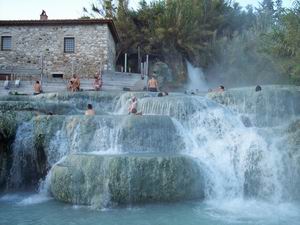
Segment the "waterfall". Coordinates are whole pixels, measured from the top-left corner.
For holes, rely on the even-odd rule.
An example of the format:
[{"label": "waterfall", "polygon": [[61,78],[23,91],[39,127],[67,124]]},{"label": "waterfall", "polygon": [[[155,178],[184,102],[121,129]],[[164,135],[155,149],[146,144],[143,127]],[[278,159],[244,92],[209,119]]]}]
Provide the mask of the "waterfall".
[{"label": "waterfall", "polygon": [[[255,197],[271,199],[276,201],[281,198],[282,192],[282,187],[279,178],[281,165],[280,158],[277,157],[278,149],[269,149],[265,140],[252,128],[246,128],[235,114],[225,109],[210,109],[206,112],[196,112],[184,126],[186,134],[193,138],[195,144],[193,149],[188,149],[187,153],[199,160],[206,169],[206,197],[209,199],[227,199],[249,197]],[[253,190],[254,186],[257,189]]]},{"label": "waterfall", "polygon": [[206,82],[204,74],[201,68],[193,67],[193,65],[189,62],[187,60],[186,65],[187,63],[188,77],[188,84],[187,89],[192,90],[207,91],[208,87]]},{"label": "waterfall", "polygon": [[[206,173],[206,197],[209,199],[225,199],[235,198],[254,197],[276,201],[282,200],[286,195],[283,185],[284,181],[284,166],[282,162],[284,155],[276,145],[270,145],[269,142],[273,142],[277,137],[271,138],[261,134],[261,130],[255,127],[245,127],[241,119],[241,115],[227,108],[217,104],[203,97],[193,96],[171,96],[163,98],[154,98],[148,97],[139,99],[138,110],[147,115],[165,115],[173,117],[173,122],[185,143],[185,149],[182,149],[182,153],[187,154],[198,160],[199,163]],[[125,100],[122,104],[126,104]]]},{"label": "waterfall", "polygon": [[[296,198],[299,173],[297,157],[295,146],[287,146],[294,134],[288,134],[287,130],[296,130],[291,126],[284,124],[278,119],[281,112],[287,113],[294,112],[293,119],[297,118],[297,108],[281,110],[281,104],[272,104],[282,111],[274,109],[268,105],[261,112],[257,105],[258,99],[264,99],[262,95],[252,99],[239,94],[230,93],[235,97],[223,94],[217,99],[212,100],[206,97],[185,95],[173,93],[166,97],[152,97],[144,93],[125,93],[116,99],[111,97],[114,101],[114,111],[109,115],[100,115],[88,117],[82,115],[40,116],[19,125],[13,146],[13,160],[9,182],[11,186],[18,187],[28,180],[36,180],[44,176],[43,171],[49,169],[68,154],[75,154],[82,153],[90,155],[100,155],[113,157],[127,154],[131,162],[130,154],[137,154],[135,162],[139,162],[139,156],[151,154],[155,156],[163,154],[176,155],[186,155],[192,157],[197,163],[203,173],[205,199],[210,200],[218,200],[252,198],[278,202],[288,198],[292,199]],[[143,116],[127,115],[129,100],[134,95],[138,97],[138,111],[143,111]],[[109,189],[110,185],[106,179],[104,186],[105,193],[101,200],[94,198],[93,202],[108,204],[110,197]],[[130,176],[126,187],[130,195],[135,190]],[[39,162],[41,150],[45,153],[46,162],[43,169]],[[249,118],[251,126],[245,126],[242,116]],[[282,99],[278,93],[276,100],[282,103]],[[50,179],[49,175],[46,180],[47,186]],[[265,113],[272,116],[266,119]],[[253,100],[253,105],[246,101]],[[271,123],[275,117],[276,124]],[[105,172],[109,174],[109,166]],[[39,172],[36,176],[32,177],[37,171]],[[227,106],[216,103],[221,102]],[[294,105],[290,102],[286,101],[290,105]],[[132,171],[128,169],[128,175]]]},{"label": "waterfall", "polygon": [[33,146],[33,124],[30,122],[23,122],[19,127],[16,134],[16,138],[12,146],[13,150],[13,158],[12,162],[13,162],[10,172],[9,180],[8,184],[9,188],[20,188],[27,180],[31,180],[31,176],[30,171],[33,163],[36,158],[36,153]]}]

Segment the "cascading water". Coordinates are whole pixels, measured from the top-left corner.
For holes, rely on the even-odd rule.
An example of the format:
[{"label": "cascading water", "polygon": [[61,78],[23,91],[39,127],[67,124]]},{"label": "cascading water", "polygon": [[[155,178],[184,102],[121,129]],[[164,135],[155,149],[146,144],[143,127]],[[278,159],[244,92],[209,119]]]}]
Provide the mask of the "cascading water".
[{"label": "cascading water", "polygon": [[[257,132],[255,128],[246,128],[240,119],[239,115],[202,97],[176,96],[175,97],[150,99],[152,98],[144,98],[139,101],[139,108],[144,114],[159,115],[168,115],[173,117],[177,126],[187,147],[183,152],[197,158],[199,162],[206,172],[206,196],[209,198],[232,198],[248,196],[253,196],[271,199],[280,199],[282,188],[278,177],[280,173],[280,158],[277,148],[269,149],[267,143]],[[255,177],[254,173],[259,173],[259,176]],[[253,187],[257,187],[255,191]]]},{"label": "cascading water", "polygon": [[[33,143],[33,124],[30,122],[25,122],[20,125],[16,134],[16,138],[14,143],[13,146],[13,163],[12,168],[10,172],[9,183],[9,188],[19,188],[25,183],[26,177],[29,181],[30,179],[22,172],[25,171],[30,171],[33,159],[36,159],[36,154],[34,150]],[[28,175],[30,175],[30,172],[27,172]]]},{"label": "cascading water", "polygon": [[187,88],[188,90],[192,90],[207,91],[208,87],[205,78],[204,74],[201,68],[193,67],[193,65],[189,62],[187,60],[186,65],[187,63],[188,77],[188,84]]},{"label": "cascading water", "polygon": [[[250,105],[246,97],[230,92],[227,100],[224,94],[213,98],[215,102],[206,97],[184,95],[171,93],[168,97],[153,97],[145,93],[125,93],[118,97],[114,110],[109,112],[105,115],[90,117],[78,116],[41,116],[19,126],[13,146],[14,160],[11,172],[10,184],[17,186],[22,183],[22,170],[26,170],[19,162],[28,163],[26,155],[38,161],[37,156],[36,145],[41,145],[46,154],[48,168],[58,165],[55,175],[62,170],[67,178],[69,172],[75,171],[71,176],[76,177],[76,185],[71,186],[75,194],[71,198],[75,204],[82,204],[82,196],[86,198],[84,190],[92,185],[95,176],[93,166],[98,165],[96,160],[101,160],[101,167],[97,167],[96,171],[101,171],[103,182],[102,187],[103,196],[92,195],[88,202],[101,207],[108,207],[116,196],[111,193],[113,178],[125,185],[119,188],[127,193],[124,198],[130,203],[135,201],[137,192],[136,185],[140,180],[133,180],[144,170],[143,163],[150,163],[151,173],[150,177],[154,177],[163,169],[169,168],[163,162],[165,157],[162,153],[169,155],[186,155],[195,160],[202,173],[198,180],[203,179],[205,185],[200,185],[203,189],[207,213],[214,217],[219,215],[218,210],[228,214],[237,213],[249,217],[254,217],[262,211],[272,216],[270,204],[276,203],[280,212],[291,217],[297,215],[298,211],[286,202],[295,200],[300,198],[300,193],[297,188],[300,184],[299,177],[300,170],[298,165],[300,157],[298,147],[296,122],[286,119],[286,124],[279,120],[279,113],[270,107],[265,107],[260,113],[259,108]],[[132,95],[138,96],[138,111],[142,112],[143,116],[127,115],[127,111]],[[294,109],[284,110],[295,113],[291,119],[298,119],[296,104]],[[43,184],[47,187],[51,181],[51,173]],[[150,185],[144,188],[149,192],[153,192],[154,188]],[[169,166],[174,166],[179,159],[175,157]],[[74,154],[65,160],[61,159],[70,153]],[[285,209],[289,209],[292,213],[285,213]],[[219,105],[216,101],[228,106]],[[101,156],[93,159],[93,155]],[[73,163],[77,163],[76,167],[72,167]],[[43,193],[47,188],[41,188]],[[295,144],[289,145],[292,140]],[[256,113],[261,114],[261,119]],[[81,170],[76,170],[77,165]],[[160,180],[166,179],[165,175]],[[255,98],[252,102],[258,102]],[[146,196],[144,192],[140,196]],[[162,187],[167,186],[164,182]],[[257,96],[260,100],[264,98]],[[88,178],[89,174],[93,176]]]}]

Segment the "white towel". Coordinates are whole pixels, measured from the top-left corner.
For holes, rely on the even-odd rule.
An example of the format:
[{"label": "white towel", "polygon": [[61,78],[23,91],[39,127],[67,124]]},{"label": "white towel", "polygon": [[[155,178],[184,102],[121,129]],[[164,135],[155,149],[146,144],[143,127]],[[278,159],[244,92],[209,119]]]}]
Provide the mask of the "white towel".
[{"label": "white towel", "polygon": [[4,82],[4,87],[5,89],[9,89],[9,82],[10,81],[6,80]]}]

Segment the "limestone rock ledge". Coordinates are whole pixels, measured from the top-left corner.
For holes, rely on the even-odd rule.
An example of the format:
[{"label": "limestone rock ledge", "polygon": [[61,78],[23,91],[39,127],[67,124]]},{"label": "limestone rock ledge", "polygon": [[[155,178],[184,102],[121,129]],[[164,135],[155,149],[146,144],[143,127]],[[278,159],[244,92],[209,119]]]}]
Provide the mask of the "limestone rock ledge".
[{"label": "limestone rock ledge", "polygon": [[178,155],[138,155],[102,155],[80,154],[70,155],[62,162],[54,166],[51,171],[50,188],[55,199],[73,204],[88,205],[99,207],[104,207],[116,204],[146,203],[151,202],[171,202],[198,198],[204,198],[204,183],[200,168],[197,162],[188,156]]}]

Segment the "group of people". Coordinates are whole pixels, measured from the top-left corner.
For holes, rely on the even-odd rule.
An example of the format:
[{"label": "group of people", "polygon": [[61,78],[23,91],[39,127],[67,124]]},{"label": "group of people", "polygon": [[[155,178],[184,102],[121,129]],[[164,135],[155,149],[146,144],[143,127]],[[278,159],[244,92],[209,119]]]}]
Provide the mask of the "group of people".
[{"label": "group of people", "polygon": [[[69,81],[67,88],[68,90],[73,92],[80,91],[80,79],[75,73]],[[93,84],[93,88],[95,91],[99,91],[101,88],[103,84],[102,77],[101,73],[97,73],[94,80]],[[148,81],[148,90],[151,92],[157,92],[158,90],[158,84],[157,80],[153,77]],[[38,81],[36,81],[33,88],[34,90],[34,95],[36,95],[42,93],[42,87],[40,82]],[[5,89],[9,89],[9,84],[8,77],[6,77],[6,82],[5,80],[4,87]],[[164,96],[166,92],[164,92],[159,96]]]},{"label": "group of people", "polygon": [[[138,102],[137,97],[133,96],[131,99],[131,101],[130,105],[128,109],[128,114],[138,115],[142,115],[142,112],[138,112],[137,110],[137,106]],[[155,79],[153,75],[150,80],[148,82],[148,90],[151,92],[157,92],[158,90],[158,83],[156,79]],[[96,74],[98,75],[95,78],[94,85],[94,89],[96,90],[100,90],[102,83],[101,75],[100,74]],[[87,107],[87,109],[84,114],[88,116],[95,115],[95,111],[93,108],[92,104],[88,104]],[[168,93],[166,92],[162,92],[158,94],[159,97],[168,95]]]},{"label": "group of people", "polygon": [[[70,80],[68,86],[68,90],[73,92],[80,91],[80,80],[79,78],[75,73],[72,78]],[[101,88],[103,83],[102,81],[102,77],[100,73],[97,73],[94,80],[93,84],[93,88],[95,91],[99,91]]]},{"label": "group of people", "polygon": [[[138,115],[142,115],[142,112],[137,112],[137,99],[134,95],[134,97],[132,97],[130,106],[128,110],[128,114]],[[96,115],[96,113],[94,109],[93,108],[92,104],[88,104],[87,106],[87,110],[85,111],[85,115],[87,116],[91,116]]]},{"label": "group of people", "polygon": [[[130,105],[128,109],[128,114],[138,115],[142,115],[142,112],[138,112],[137,109],[138,99],[134,95],[131,99],[131,101]],[[80,79],[75,75],[73,75],[73,76],[70,80],[68,87],[69,91],[79,91],[80,89]],[[154,76],[152,76],[150,80],[149,78],[148,85],[148,91],[153,92],[158,92],[158,83]],[[98,91],[101,89],[102,85],[102,77],[100,73],[96,73],[95,79],[93,85],[94,90]],[[34,95],[40,94],[42,92],[42,88],[40,82],[36,81],[34,85]],[[92,104],[88,104],[87,106],[87,110],[85,111],[85,115],[90,116],[94,115],[96,114],[94,109],[93,108]],[[223,92],[225,91],[225,87],[221,84],[218,88],[214,89],[209,89],[208,92]],[[161,92],[156,96],[159,97],[167,96],[169,94],[166,92]],[[257,85],[255,89],[256,93],[257,92],[262,90],[261,86]]]},{"label": "group of people", "polygon": [[[225,87],[222,85],[219,86],[219,87],[213,90],[211,89],[208,90],[208,92],[224,92],[225,91]],[[255,92],[259,92],[262,91],[262,87],[259,85],[258,84],[255,88]]]},{"label": "group of people", "polygon": [[[75,73],[72,78],[70,80],[68,86],[68,90],[73,92],[80,91],[80,80],[79,78]],[[95,82],[94,80],[93,86],[96,91],[99,91],[102,85],[102,80],[100,75],[98,73],[96,77],[95,78]],[[37,95],[43,92],[42,90],[42,86],[40,82],[40,81],[37,80],[34,85],[33,87],[34,91],[33,95]],[[5,87],[6,89],[6,86]]]}]

